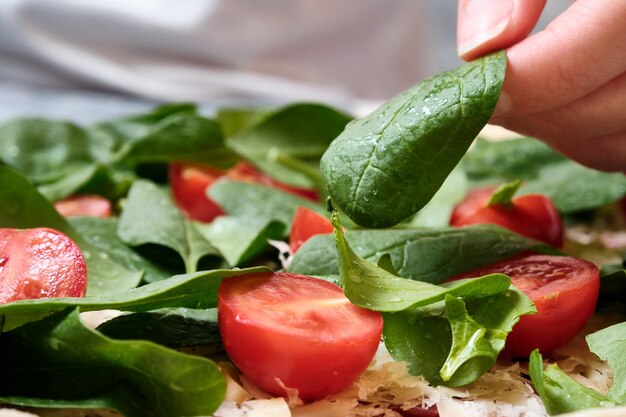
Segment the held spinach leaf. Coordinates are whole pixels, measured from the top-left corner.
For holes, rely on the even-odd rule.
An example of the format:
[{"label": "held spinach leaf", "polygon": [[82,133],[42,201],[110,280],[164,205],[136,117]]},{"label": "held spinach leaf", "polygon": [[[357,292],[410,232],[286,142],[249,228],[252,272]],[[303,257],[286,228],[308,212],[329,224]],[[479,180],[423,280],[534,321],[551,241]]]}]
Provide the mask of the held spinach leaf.
[{"label": "held spinach leaf", "polygon": [[0,343],[0,354],[12,360],[0,362],[0,401],[14,404],[41,407],[103,408],[116,410],[128,417],[166,417],[200,415],[211,415],[223,400],[226,390],[226,383],[218,367],[207,359],[176,352],[149,342],[139,341],[115,341],[87,328],[80,322],[77,310],[66,310],[40,321],[3,334]]},{"label": "held spinach leaf", "polygon": [[[462,228],[424,229],[352,230],[346,233],[346,239],[357,255],[376,264],[381,257],[388,255],[393,269],[399,276],[437,284],[455,275],[476,269],[538,246],[537,242],[517,235],[505,229],[490,225],[482,225]],[[339,271],[337,255],[331,235],[319,235],[311,238],[298,250],[288,268],[288,272],[324,276],[337,275]]]},{"label": "held spinach leaf", "polygon": [[610,398],[582,385],[571,378],[554,364],[544,368],[541,354],[536,350],[531,353],[529,368],[531,379],[534,386],[545,406],[549,415],[556,415],[591,408],[595,408],[612,407],[617,405]]},{"label": "held spinach leaf", "polygon": [[92,311],[108,309],[115,309],[125,311],[142,312],[166,308],[182,307],[187,308],[212,308],[217,306],[217,290],[222,279],[234,276],[270,271],[265,266],[255,268],[228,270],[218,270],[173,276],[169,279],[155,282],[117,294],[80,298],[49,298],[17,301],[0,305],[0,318],[4,316],[4,330],[7,331],[64,309],[68,307],[80,307],[81,311]]},{"label": "held spinach leaf", "polygon": [[183,259],[186,272],[195,272],[201,259],[206,256],[219,256],[217,250],[198,232],[194,223],[184,217],[181,211],[177,209],[167,191],[146,180],[138,180],[132,186],[120,217],[118,225],[118,235],[123,242],[132,246],[138,246],[148,244],[156,244],[176,251]]},{"label": "held spinach leaf", "polygon": [[459,161],[493,112],[500,93],[506,65],[506,55],[502,51],[471,62],[455,70],[432,77],[397,96],[371,114],[348,125],[342,134],[333,141],[321,160],[322,173],[334,202],[356,223],[366,227],[381,228],[392,226],[399,223],[418,211],[430,200]]}]

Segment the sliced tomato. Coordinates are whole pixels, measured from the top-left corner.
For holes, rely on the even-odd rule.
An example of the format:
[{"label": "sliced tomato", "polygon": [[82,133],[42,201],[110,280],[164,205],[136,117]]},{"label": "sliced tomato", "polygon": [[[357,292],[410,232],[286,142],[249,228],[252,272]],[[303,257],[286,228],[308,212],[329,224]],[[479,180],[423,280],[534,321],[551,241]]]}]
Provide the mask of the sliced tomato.
[{"label": "sliced tomato", "polygon": [[333,232],[333,227],[328,218],[321,215],[312,210],[305,207],[299,206],[296,211],[292,223],[289,240],[292,253],[295,253],[305,241],[315,235],[322,234],[329,234]]},{"label": "sliced tomato", "polygon": [[65,217],[84,216],[106,218],[111,217],[111,202],[106,198],[96,195],[77,195],[55,202],[54,205],[56,210]]},{"label": "sliced tomato", "polygon": [[206,189],[218,179],[226,175],[226,171],[205,165],[186,163],[173,163],[169,165],[169,180],[175,202],[182,212],[189,218],[202,222],[210,222],[220,215],[224,214],[221,208],[207,196]]},{"label": "sliced tomato", "polygon": [[454,278],[455,279],[480,276],[493,273],[502,273],[510,276],[513,285],[524,293],[536,304],[537,314],[522,316],[507,338],[504,354],[513,357],[528,357],[531,351],[537,348],[544,353],[551,351],[569,341],[581,331],[592,315],[598,299],[600,281],[598,268],[590,262],[575,257],[539,255],[532,254],[515,257]]},{"label": "sliced tomato", "polygon": [[66,235],[58,231],[46,228],[27,229],[23,230],[2,228],[0,232],[0,304],[18,300],[43,298],[48,297],[81,297],[85,295],[87,280],[86,265],[81,251],[75,243]]},{"label": "sliced tomato", "polygon": [[548,197],[536,194],[523,195],[512,199],[511,205],[487,205],[495,188],[489,187],[475,190],[469,193],[465,200],[454,209],[449,223],[453,226],[463,226],[477,224],[496,224],[520,234],[546,243],[555,247],[562,247],[564,231],[562,221],[557,209]]},{"label": "sliced tomato", "polygon": [[217,203],[210,199],[207,195],[207,189],[217,180],[221,178],[261,184],[276,188],[306,198],[317,201],[317,193],[313,190],[286,185],[262,173],[246,162],[240,162],[228,170],[224,170],[203,164],[187,163],[170,163],[169,168],[169,179],[174,199],[177,205],[186,216],[194,220],[204,222],[210,222],[224,213]]},{"label": "sliced tomato", "polygon": [[218,289],[218,320],[225,349],[230,358],[246,377],[273,395],[287,395],[286,389],[296,389],[303,400],[319,399],[342,390],[352,384],[370,363],[378,347],[381,338],[383,323],[380,313],[367,310],[350,303],[339,286],[323,280],[301,275],[278,273],[260,273],[225,279]]}]

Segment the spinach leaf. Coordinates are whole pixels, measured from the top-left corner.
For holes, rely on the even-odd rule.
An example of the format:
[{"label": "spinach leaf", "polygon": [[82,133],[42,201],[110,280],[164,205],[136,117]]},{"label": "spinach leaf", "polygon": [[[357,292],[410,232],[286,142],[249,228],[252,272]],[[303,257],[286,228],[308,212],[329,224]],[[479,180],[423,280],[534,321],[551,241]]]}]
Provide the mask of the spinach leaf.
[{"label": "spinach leaf", "polygon": [[109,309],[128,311],[141,312],[173,307],[198,308],[206,309],[216,307],[217,303],[217,290],[222,279],[252,273],[269,272],[269,268],[261,267],[230,270],[217,270],[173,276],[169,279],[155,282],[123,292],[109,295],[97,296],[90,296],[83,298],[49,298],[30,300],[22,300],[0,305],[0,316],[4,316],[4,330],[7,331],[32,321],[69,307],[80,307],[81,311],[91,311]]},{"label": "spinach leaf", "polygon": [[221,339],[217,322],[217,309],[166,308],[147,312],[130,313],[122,315],[107,321],[98,326],[97,330],[107,336],[115,339],[132,340],[146,340],[169,347],[177,348],[203,345],[203,347],[209,346],[214,354],[222,350]]},{"label": "spinach leaf", "polygon": [[506,291],[510,285],[510,280],[507,276],[500,274],[494,274],[474,279],[459,281],[449,284],[445,287],[439,286],[424,282],[399,277],[378,266],[356,256],[345,240],[337,212],[331,214],[331,220],[333,224],[335,241],[339,258],[339,271],[343,281],[343,286],[346,297],[354,304],[371,310],[389,312],[401,311],[428,305],[444,300],[448,294],[471,297],[475,296],[482,297],[496,294]]},{"label": "spinach leaf", "polygon": [[[357,255],[375,264],[384,255],[389,255],[393,268],[399,276],[437,284],[455,275],[471,271],[514,255],[537,246],[537,242],[520,236],[502,228],[490,225],[482,225],[462,228],[424,229],[354,230],[349,230],[346,234],[346,239]],[[331,235],[319,235],[311,238],[297,251],[288,269],[289,272],[311,275],[337,275],[339,271],[337,255]]]},{"label": "spinach leaf", "polygon": [[[143,271],[143,281],[150,282],[157,281],[171,277],[175,272],[167,270],[143,257],[121,241],[117,235],[118,221],[112,218],[105,219],[93,217],[75,217],[67,219],[71,225],[83,238],[87,243],[97,248],[102,253],[107,254],[110,259],[130,271]],[[138,285],[140,282],[134,282],[126,288],[116,290],[120,291],[132,288]],[[116,292],[115,288],[111,288],[109,292]]]},{"label": "spinach leaf", "polygon": [[118,223],[118,235],[123,242],[132,246],[138,246],[148,244],[160,245],[176,251],[183,259],[186,272],[195,272],[201,258],[208,256],[219,256],[217,250],[197,231],[193,222],[186,219],[176,207],[167,191],[146,180],[138,180],[133,185],[130,190]]},{"label": "spinach leaf", "polygon": [[220,108],[216,113],[215,117],[221,128],[224,137],[228,138],[249,127],[255,124],[271,114],[274,110],[266,108]]},{"label": "spinach leaf", "polygon": [[3,376],[0,380],[0,401],[29,406],[85,408],[100,407],[119,411],[128,417],[210,415],[216,410],[225,396],[226,384],[219,368],[212,362],[204,358],[182,354],[148,342],[138,341],[119,341],[113,340],[85,327],[80,321],[76,310],[66,310],[40,321],[26,325],[11,332],[3,333],[0,343],[0,354],[12,360],[0,362],[0,370]]},{"label": "spinach leaf", "polygon": [[592,209],[614,202],[626,194],[626,178],[623,174],[602,172],[585,167],[559,154],[543,143],[531,138],[522,138],[498,142],[478,140],[475,146],[462,161],[462,165],[471,181],[478,184],[507,182],[518,179],[523,181],[519,194],[540,193],[548,196],[562,213],[569,213]]},{"label": "spinach leaf", "polygon": [[0,146],[3,150],[0,160],[6,164],[20,171],[32,181],[37,184],[55,181],[65,176],[74,170],[82,168],[90,164],[91,158],[87,133],[83,129],[69,122],[29,118],[15,120],[0,126]]},{"label": "spinach leaf", "polygon": [[231,267],[240,266],[268,248],[268,239],[279,240],[285,235],[286,228],[284,224],[272,220],[243,217],[220,216],[209,224],[197,224],[196,227],[199,233],[219,251]]},{"label": "spinach leaf", "polygon": [[245,128],[237,130],[235,134],[228,139],[227,145],[240,155],[260,167],[263,171],[285,183],[305,187],[313,185],[301,172],[277,161],[272,156],[274,151],[280,151],[299,161],[307,163],[317,171],[319,165],[319,161],[331,142],[339,135],[351,118],[343,113],[329,107],[316,104],[299,103],[286,106],[258,117]]},{"label": "spinach leaf", "polygon": [[395,360],[406,362],[410,373],[414,375],[422,375],[433,385],[461,386],[472,382],[493,366],[504,345],[506,337],[521,315],[532,313],[536,311],[531,301],[519,291],[512,287],[506,291],[493,295],[469,297],[462,299],[447,294],[445,302],[419,308],[392,313],[383,313],[384,323],[383,337],[385,345]]},{"label": "spinach leaf", "polygon": [[608,265],[601,268],[600,285],[600,291],[596,310],[604,308],[616,303],[624,305],[626,301],[626,269],[624,269],[623,265]]},{"label": "spinach leaf", "polygon": [[624,352],[626,348],[626,323],[620,323],[596,332],[587,336],[586,339],[591,351],[597,355],[600,359],[607,360],[614,372],[614,381],[608,394],[611,400],[622,405],[626,404],[626,361],[624,357]]},{"label": "spinach leaf", "polygon": [[366,227],[380,228],[394,226],[418,211],[430,200],[459,161],[491,115],[498,99],[505,71],[506,59],[504,52],[499,52],[466,64],[455,70],[432,77],[397,96],[371,114],[348,125],[342,134],[333,141],[321,160],[322,173],[334,202],[356,223]]},{"label": "spinach leaf", "polygon": [[555,364],[547,366],[544,371],[542,356],[537,350],[531,352],[529,368],[531,379],[535,388],[542,400],[549,415],[555,415],[590,408],[599,408],[617,406],[609,398],[597,392],[582,385],[575,381],[561,370]]},{"label": "spinach leaf", "polygon": [[0,227],[23,228],[48,227],[62,232],[69,236],[82,250],[87,265],[88,279],[87,295],[99,295],[123,292],[137,285],[143,274],[143,270],[129,269],[117,262],[102,248],[91,243],[72,227],[36,189],[26,178],[7,167],[0,166],[0,199],[3,203],[0,207]]}]

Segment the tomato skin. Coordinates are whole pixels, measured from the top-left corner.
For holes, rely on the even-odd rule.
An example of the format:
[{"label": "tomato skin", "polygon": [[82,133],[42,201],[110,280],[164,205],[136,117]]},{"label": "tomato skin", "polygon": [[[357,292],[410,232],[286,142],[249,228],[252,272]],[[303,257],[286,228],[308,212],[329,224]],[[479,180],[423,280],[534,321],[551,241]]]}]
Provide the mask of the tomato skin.
[{"label": "tomato skin", "polygon": [[351,304],[340,287],[326,281],[301,275],[277,272],[252,274],[223,280],[218,291],[218,320],[224,346],[230,358],[246,377],[273,395],[286,395],[285,387],[298,390],[299,397],[305,400],[314,400],[342,390],[354,382],[370,363],[379,345],[382,333],[383,322],[380,313],[367,310]]},{"label": "tomato skin", "polygon": [[289,240],[292,253],[294,253],[310,238],[315,235],[322,234],[329,234],[333,232],[333,226],[327,218],[306,207],[299,206],[296,211],[291,227]]},{"label": "tomato skin", "polygon": [[76,195],[56,202],[54,204],[55,209],[62,215],[65,217],[84,216],[107,218],[111,216],[111,202],[106,198],[96,195]]},{"label": "tomato skin", "polygon": [[211,222],[217,217],[225,214],[218,204],[207,196],[207,189],[216,181],[221,178],[265,185],[309,199],[313,201],[318,201],[317,193],[313,190],[291,186],[280,182],[262,173],[246,162],[240,162],[228,170],[224,170],[203,164],[191,163],[170,163],[168,171],[169,179],[174,199],[178,207],[188,218],[202,222]]},{"label": "tomato skin", "polygon": [[529,254],[515,257],[454,278],[455,279],[480,276],[492,273],[502,273],[511,277],[512,284],[524,293],[536,304],[537,314],[522,316],[508,336],[503,354],[512,357],[528,357],[533,349],[537,348],[543,353],[549,352],[571,340],[581,331],[593,314],[598,298],[600,284],[599,269],[590,262],[574,257]]},{"label": "tomato skin", "polygon": [[558,211],[552,202],[546,196],[535,194],[524,195],[512,199],[510,206],[498,205],[487,205],[494,189],[490,187],[476,190],[469,193],[465,200],[454,209],[451,217],[450,224],[457,227],[475,224],[494,224],[504,227],[517,233],[546,243],[559,249],[563,244],[564,228]]},{"label": "tomato skin", "polygon": [[0,304],[18,300],[43,298],[48,297],[83,297],[86,291],[87,275],[85,262],[81,251],[75,243],[66,235],[56,230],[45,228],[23,229],[25,230],[1,228],[0,233]]}]

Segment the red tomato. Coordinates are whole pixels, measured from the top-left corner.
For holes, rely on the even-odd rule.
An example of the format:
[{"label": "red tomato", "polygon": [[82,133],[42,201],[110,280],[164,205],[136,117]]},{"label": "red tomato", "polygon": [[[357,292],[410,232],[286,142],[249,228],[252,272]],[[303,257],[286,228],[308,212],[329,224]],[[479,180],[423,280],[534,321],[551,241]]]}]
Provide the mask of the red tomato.
[{"label": "red tomato", "polygon": [[285,387],[298,390],[300,398],[307,400],[318,399],[342,390],[352,384],[371,362],[380,342],[383,324],[382,316],[378,313],[351,304],[339,286],[323,280],[294,274],[276,272],[252,274],[223,280],[218,291],[218,321],[225,349],[233,363],[253,382],[274,395],[286,395]]},{"label": "red tomato", "polygon": [[292,224],[289,239],[292,252],[295,253],[303,243],[313,236],[320,234],[328,234],[333,232],[333,227],[329,220],[325,217],[308,208],[299,206],[296,211]]},{"label": "red tomato", "polygon": [[517,233],[546,243],[555,247],[561,247],[563,243],[563,225],[558,211],[552,202],[545,196],[531,194],[513,198],[510,206],[500,205],[494,205],[488,206],[487,204],[495,188],[476,189],[469,193],[465,200],[454,209],[449,223],[453,226],[463,226],[475,224],[494,224],[504,227]]},{"label": "red tomato", "polygon": [[599,293],[599,270],[593,263],[573,257],[540,255],[531,254],[512,258],[454,278],[475,277],[493,273],[502,273],[511,277],[512,284],[524,293],[535,303],[538,314],[522,316],[507,338],[504,354],[514,357],[528,357],[531,351],[537,347],[543,353],[548,352],[566,343],[579,333],[593,314]]},{"label": "red tomato", "polygon": [[62,215],[66,217],[79,216],[85,216],[107,218],[111,216],[111,202],[107,199],[97,195],[77,195],[55,202],[54,205],[56,210]]},{"label": "red tomato", "polygon": [[246,162],[240,162],[228,170],[224,170],[203,164],[183,163],[173,163],[169,165],[169,179],[174,199],[183,213],[191,219],[203,222],[210,222],[224,213],[217,203],[213,201],[207,196],[206,191],[217,179],[221,178],[261,184],[276,188],[314,201],[318,201],[317,193],[313,190],[295,187],[284,184],[262,173]]},{"label": "red tomato", "polygon": [[173,163],[169,165],[169,179],[174,199],[181,211],[188,217],[194,220],[205,222],[210,222],[217,217],[224,214],[220,207],[206,195],[207,188],[211,185],[219,178],[226,175],[226,171],[204,165],[187,163]]},{"label": "red tomato", "polygon": [[0,232],[0,304],[12,301],[48,297],[81,297],[85,295],[87,278],[85,262],[81,251],[71,239],[61,232],[45,228],[28,229],[24,230],[2,228]]}]

